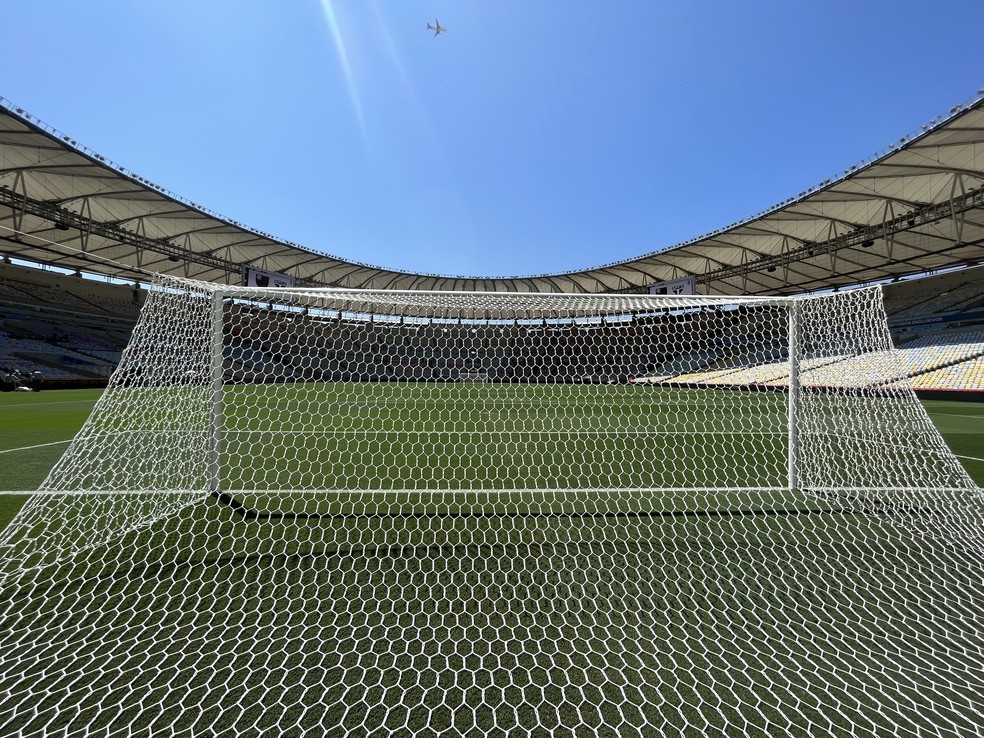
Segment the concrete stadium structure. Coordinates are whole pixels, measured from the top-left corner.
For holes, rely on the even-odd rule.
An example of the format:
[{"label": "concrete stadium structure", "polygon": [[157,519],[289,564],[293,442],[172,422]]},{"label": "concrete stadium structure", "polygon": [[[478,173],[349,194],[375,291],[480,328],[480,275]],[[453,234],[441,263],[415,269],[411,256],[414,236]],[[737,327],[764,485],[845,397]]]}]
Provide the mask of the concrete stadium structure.
[{"label": "concrete stadium structure", "polygon": [[88,148],[5,99],[0,97],[0,251],[5,257],[136,281],[145,280],[150,273],[162,273],[236,285],[250,268],[290,275],[297,285],[382,289],[592,293],[601,292],[646,292],[652,284],[691,277],[698,294],[793,294],[893,279],[984,262],[984,93],[959,105],[870,158],[765,211],[689,241],[628,260],[576,272],[501,278],[452,276],[395,271],[326,254],[285,241],[218,214],[169,191]]}]

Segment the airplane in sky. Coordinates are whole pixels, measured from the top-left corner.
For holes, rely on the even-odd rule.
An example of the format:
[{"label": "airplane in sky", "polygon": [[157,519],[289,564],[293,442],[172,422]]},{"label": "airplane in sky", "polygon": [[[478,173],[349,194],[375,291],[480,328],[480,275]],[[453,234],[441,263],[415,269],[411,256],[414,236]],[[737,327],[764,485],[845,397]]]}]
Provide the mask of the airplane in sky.
[{"label": "airplane in sky", "polygon": [[437,36],[448,29],[441,26],[438,19],[435,18],[435,25],[433,26],[428,22],[426,28],[434,31],[434,35]]}]

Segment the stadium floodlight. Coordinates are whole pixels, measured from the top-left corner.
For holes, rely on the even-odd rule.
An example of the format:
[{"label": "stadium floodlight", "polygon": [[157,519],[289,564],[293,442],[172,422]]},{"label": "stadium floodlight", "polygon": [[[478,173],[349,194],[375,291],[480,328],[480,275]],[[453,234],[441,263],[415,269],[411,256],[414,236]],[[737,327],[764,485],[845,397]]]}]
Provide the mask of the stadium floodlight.
[{"label": "stadium floodlight", "polygon": [[107,390],[61,460],[0,538],[0,727],[2,735],[182,734],[257,735],[973,735],[984,725],[983,498],[923,412],[891,344],[879,287],[806,298],[402,292],[331,289],[257,289],[162,278],[150,287],[138,324]]}]

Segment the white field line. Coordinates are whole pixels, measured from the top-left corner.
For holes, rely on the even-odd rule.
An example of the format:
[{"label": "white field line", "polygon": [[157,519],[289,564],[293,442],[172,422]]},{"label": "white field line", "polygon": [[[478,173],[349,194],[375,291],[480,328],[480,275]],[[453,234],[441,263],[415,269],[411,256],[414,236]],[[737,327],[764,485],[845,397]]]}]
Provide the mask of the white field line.
[{"label": "white field line", "polygon": [[939,413],[935,412],[928,413],[931,417],[936,416],[954,417],[968,419],[979,420],[984,420],[984,415],[970,414]]},{"label": "white field line", "polygon": [[[357,400],[347,401],[330,401],[324,402],[308,401],[308,407],[314,406],[319,410],[327,410],[346,407],[365,407],[370,408],[380,406],[397,407],[444,406],[454,398],[410,398],[406,399],[396,399],[376,400],[369,402]],[[483,407],[515,406],[558,407],[581,406],[609,406],[615,404],[607,399],[593,400],[585,398],[573,398],[569,401],[532,398],[497,398],[484,400]],[[658,403],[659,408],[713,409],[719,411],[734,409],[745,409],[747,405],[742,405],[736,402],[731,403],[719,402],[678,402],[669,401]],[[617,397],[619,407],[654,407],[653,401],[634,400],[622,401]],[[777,402],[775,406],[783,406],[786,404]],[[229,405],[237,404],[235,398]],[[244,401],[239,405],[247,405]]]},{"label": "white field line", "polygon": [[[617,436],[672,436],[681,435],[688,436],[697,435],[720,436],[774,435],[785,436],[789,432],[785,430],[744,430],[728,431],[724,430],[712,431],[697,430],[691,431],[673,431],[645,429],[633,430],[575,430],[555,429],[533,430],[529,429],[513,430],[492,430],[472,429],[466,430],[400,429],[387,430],[375,429],[337,429],[317,431],[310,430],[296,431],[265,429],[223,429],[222,436],[240,435],[319,436],[400,435],[466,436],[481,435],[494,435]],[[202,435],[211,435],[211,430],[174,430],[142,429],[140,430],[114,431],[114,435],[160,434],[167,435],[183,434]]]},{"label": "white field line", "polygon": [[24,403],[5,405],[0,405],[0,410],[8,408],[28,407],[41,408],[52,405],[73,404],[94,404],[97,400],[76,400],[72,401],[43,402],[33,403]]},{"label": "white field line", "polygon": [[68,439],[66,440],[53,442],[23,447],[1,450],[0,449],[0,454],[29,450],[44,447],[62,444],[70,443],[72,439]]},{"label": "white field line", "polygon": [[346,435],[381,435],[422,434],[442,436],[497,435],[545,435],[568,436],[586,435],[597,436],[643,435],[650,436],[685,435],[786,435],[788,431],[758,431],[754,430],[744,431],[669,431],[645,429],[633,430],[596,430],[538,429],[499,430],[473,429],[462,430],[410,429],[394,429],[390,430],[370,429],[363,430],[351,429],[288,432],[277,430],[249,429],[245,430],[223,430],[223,434],[262,434],[323,436]]},{"label": "white field line", "polygon": [[[231,495],[323,495],[359,497],[428,496],[462,495],[505,496],[526,495],[532,497],[555,497],[559,495],[591,495],[614,493],[619,495],[644,493],[679,494],[721,494],[748,493],[788,495],[790,491],[785,487],[737,487],[729,488],[713,487],[707,488],[693,487],[645,488],[624,488],[538,489],[522,488],[500,489],[465,488],[455,489],[394,489],[376,490],[354,489],[284,489],[280,490],[238,489],[222,490]],[[146,495],[161,496],[199,496],[204,499],[208,494],[205,490],[168,489],[164,490],[46,490],[4,491],[0,494],[25,494],[52,497]],[[821,487],[805,490],[806,495],[822,492],[847,494],[851,493],[890,492],[966,492],[966,487],[876,487]]]},{"label": "white field line", "polygon": [[[859,438],[851,436],[842,436],[840,437],[858,442],[897,448],[897,444],[892,442],[880,441],[868,438]],[[984,459],[976,457],[962,455],[951,452],[956,457],[962,459],[970,460],[980,462],[984,462]]]}]

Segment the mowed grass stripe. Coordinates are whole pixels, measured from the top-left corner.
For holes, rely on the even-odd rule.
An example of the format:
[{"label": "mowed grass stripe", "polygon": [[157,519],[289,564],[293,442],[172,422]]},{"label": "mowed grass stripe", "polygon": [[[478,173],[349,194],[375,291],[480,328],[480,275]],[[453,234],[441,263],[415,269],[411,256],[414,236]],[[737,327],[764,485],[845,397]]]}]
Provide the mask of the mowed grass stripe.
[{"label": "mowed grass stripe", "polygon": [[[723,518],[680,521],[586,521],[576,526],[540,520],[375,521],[373,529],[344,519],[302,528],[302,535],[284,540],[282,524],[242,523],[213,505],[186,509],[170,525],[128,535],[110,551],[126,551],[128,560],[109,576],[86,576],[88,565],[100,572],[99,552],[32,589],[31,615],[0,624],[18,635],[16,653],[25,667],[9,688],[13,703],[32,706],[13,717],[23,732],[100,726],[137,717],[146,724],[174,719],[187,731],[308,728],[373,735],[441,727],[467,737],[512,730],[580,728],[636,736],[702,726],[720,735],[775,734],[871,734],[931,732],[939,723],[941,701],[973,706],[980,698],[959,670],[941,696],[939,675],[968,644],[960,599],[939,598],[939,590],[958,591],[972,573],[935,566],[942,551],[934,539],[872,517]],[[908,617],[885,604],[936,601],[935,618]],[[944,717],[972,730],[974,721],[955,710]],[[99,601],[100,608],[81,607],[68,619],[61,607]],[[193,550],[211,555],[191,562],[185,557]],[[55,636],[60,656],[49,657]],[[932,626],[947,621],[945,634]],[[37,684],[50,685],[35,698]]]},{"label": "mowed grass stripe", "polygon": [[[229,387],[223,397],[223,486],[234,489],[462,487],[467,488],[558,488],[690,486],[772,487],[780,484],[784,466],[785,418],[776,404],[782,396],[718,394],[644,387],[596,385],[422,385],[315,383],[304,385]],[[685,397],[698,411],[674,413],[663,403]],[[512,398],[526,391],[524,408],[494,402],[499,393]],[[318,414],[311,409],[327,407],[345,412]],[[351,396],[352,402],[332,404],[341,396]],[[393,398],[406,396],[408,403],[393,403]],[[777,437],[778,443],[765,440],[763,436]]]},{"label": "mowed grass stripe", "polygon": [[[650,420],[650,427],[660,427],[663,434],[690,433],[707,414],[721,418],[724,412],[748,415],[756,411],[763,424],[775,429],[775,420],[784,413],[784,396],[776,393],[745,393],[691,390],[663,390],[651,387],[596,385],[553,387],[546,385],[410,385],[376,384],[375,401],[406,406],[410,400],[439,407],[466,394],[490,408],[511,402],[525,407],[611,405],[614,397],[619,397],[620,417],[640,416],[635,410],[640,407],[660,417],[658,426]],[[0,394],[0,450],[12,451],[0,457],[0,488],[19,490],[36,488],[65,449],[62,445],[43,446],[75,435],[101,392],[97,390],[67,390],[32,394],[20,393]],[[984,462],[978,461],[984,442],[984,404],[925,400],[924,404],[947,441],[978,485],[984,484]],[[252,406],[278,407],[270,401],[284,391],[283,386],[248,386],[228,390],[252,401],[238,400]],[[315,412],[325,404],[324,396],[316,402],[304,401],[294,385],[293,394],[302,419],[315,419],[326,432],[325,423],[332,423],[335,430],[341,430],[334,415]],[[365,386],[337,387],[331,392],[335,402],[348,397],[347,405],[364,406],[366,401]],[[0,525],[5,525],[23,502],[23,496],[0,495]],[[538,416],[522,411],[515,421],[534,422]],[[578,430],[590,430],[582,416]],[[278,456],[282,450],[270,446],[267,451]],[[720,423],[717,432],[727,431],[728,424]],[[618,427],[631,434],[631,429],[624,425]],[[32,449],[13,451],[27,446],[38,446]],[[775,431],[758,430],[764,435]],[[268,398],[258,403],[257,396]],[[297,425],[285,420],[285,426]]]},{"label": "mowed grass stripe", "polygon": [[[69,444],[59,442],[75,435],[84,422],[102,390],[68,390],[59,392],[23,393],[0,393],[0,450],[11,452],[0,455],[0,490],[30,490],[38,487]],[[26,500],[25,495],[0,495],[0,526],[5,526]]]},{"label": "mowed grass stripe", "polygon": [[[938,734],[944,722],[972,735],[980,705],[979,678],[959,655],[981,652],[969,582],[980,581],[981,565],[971,558],[955,562],[953,548],[919,517],[898,521],[876,514],[585,519],[533,516],[450,517],[453,509],[626,510],[664,501],[654,490],[616,491],[603,499],[556,490],[498,500],[486,487],[519,479],[541,483],[612,479],[622,488],[655,474],[700,488],[709,468],[729,469],[735,486],[785,459],[761,432],[736,442],[724,408],[747,403],[749,428],[772,429],[783,419],[776,396],[706,393],[705,412],[677,416],[678,431],[702,424],[709,430],[698,445],[690,433],[537,436],[530,445],[488,433],[376,435],[368,446],[340,437],[264,431],[247,422],[238,449],[228,433],[224,484],[250,489],[261,481],[364,482],[470,482],[482,488],[462,495],[414,490],[391,501],[363,493],[363,515],[291,522],[246,520],[208,498],[67,561],[15,595],[17,606],[0,627],[13,644],[3,656],[24,666],[3,688],[0,719],[24,735],[76,731],[294,733],[392,735],[413,731],[478,737],[501,733],[636,735],[681,733],[733,735]],[[363,428],[388,428],[369,399],[375,387],[330,388],[363,395]],[[122,457],[168,450],[123,433],[112,439]],[[481,428],[482,397],[467,388],[457,422]],[[297,388],[262,388],[265,408],[291,413],[284,397],[301,397]],[[587,423],[574,401],[551,404],[549,422]],[[744,505],[762,497],[702,493],[687,504]],[[649,412],[669,417],[658,390],[647,393]],[[401,507],[435,514],[385,517],[374,512]],[[349,510],[361,501],[324,498],[313,503]],[[82,498],[75,509],[83,519],[103,503]],[[255,388],[229,388],[227,409]],[[250,504],[277,505],[282,497],[255,495]],[[774,496],[771,504],[817,502]],[[89,543],[92,531],[83,525],[75,535]],[[434,391],[450,401],[455,390],[437,386]],[[931,601],[933,618],[913,608]]]}]

